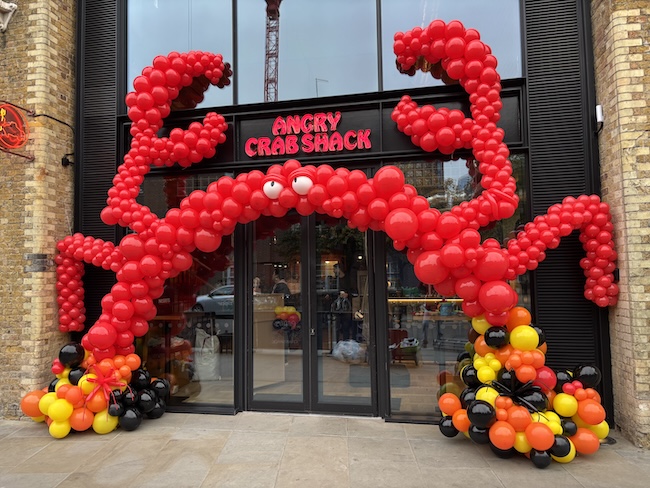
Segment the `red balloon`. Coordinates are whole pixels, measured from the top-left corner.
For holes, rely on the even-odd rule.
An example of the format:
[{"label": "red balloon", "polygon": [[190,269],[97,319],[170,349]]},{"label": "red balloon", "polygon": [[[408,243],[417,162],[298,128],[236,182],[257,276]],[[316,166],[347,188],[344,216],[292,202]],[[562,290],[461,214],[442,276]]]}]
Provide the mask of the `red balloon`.
[{"label": "red balloon", "polygon": [[414,271],[418,279],[424,283],[431,284],[437,284],[443,282],[449,275],[449,269],[442,264],[440,253],[436,251],[426,251],[419,255],[414,266]]},{"label": "red balloon", "polygon": [[459,278],[456,282],[455,287],[455,291],[457,295],[461,298],[465,300],[473,301],[477,300],[481,287],[481,281],[473,275],[471,275],[463,278]]},{"label": "red balloon", "polygon": [[384,166],[378,170],[373,179],[373,186],[378,196],[386,199],[403,189],[405,181],[404,175],[401,170],[394,166]]},{"label": "red balloon", "polygon": [[507,311],[516,304],[516,294],[510,285],[503,281],[491,281],[482,285],[478,295],[479,302],[483,308],[491,312],[499,314]]},{"label": "red balloon", "polygon": [[440,216],[437,222],[436,229],[437,233],[444,239],[450,239],[457,236],[461,230],[461,224],[457,216],[451,213],[447,212]]},{"label": "red balloon", "polygon": [[503,251],[495,249],[488,249],[483,257],[479,259],[475,271],[476,276],[483,281],[491,281],[503,279],[504,276],[508,269],[509,261],[507,256]]},{"label": "red balloon", "polygon": [[117,332],[113,326],[106,322],[99,322],[92,326],[86,335],[89,341],[94,348],[105,349],[111,346],[115,343],[117,336]]},{"label": "red balloon", "polygon": [[465,261],[464,250],[460,245],[456,244],[446,244],[440,251],[443,264],[449,268],[457,268],[463,265]]},{"label": "red balloon", "polygon": [[140,261],[140,270],[145,277],[149,277],[158,275],[162,268],[162,260],[157,256],[149,255],[145,255]]},{"label": "red balloon", "polygon": [[537,376],[533,383],[533,384],[541,387],[544,392],[546,392],[554,389],[557,383],[557,377],[554,371],[550,368],[546,366],[541,366],[543,367],[537,369]]},{"label": "red balloon", "polygon": [[416,215],[411,210],[403,208],[399,208],[391,211],[385,218],[385,230],[389,237],[395,240],[407,241],[414,236],[418,229],[418,220]]},{"label": "red balloon", "polygon": [[216,232],[205,229],[198,229],[194,236],[194,242],[199,250],[206,252],[212,252],[216,250],[221,244],[221,238]]}]

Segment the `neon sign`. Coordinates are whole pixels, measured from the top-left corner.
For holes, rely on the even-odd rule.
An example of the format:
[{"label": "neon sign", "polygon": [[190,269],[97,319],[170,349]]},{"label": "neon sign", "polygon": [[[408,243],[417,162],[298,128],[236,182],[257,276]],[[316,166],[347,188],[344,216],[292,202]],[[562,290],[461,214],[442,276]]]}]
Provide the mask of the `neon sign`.
[{"label": "neon sign", "polygon": [[27,143],[29,132],[27,123],[20,113],[10,105],[3,103],[0,107],[0,146],[9,149],[17,149],[22,147]]},{"label": "neon sign", "polygon": [[249,157],[266,156],[295,155],[301,152],[306,154],[317,153],[352,151],[356,150],[371,149],[371,129],[348,130],[343,133],[337,130],[342,117],[340,112],[333,112],[296,115],[284,117],[277,116],[272,125],[272,133],[274,137],[252,137],[247,139],[245,145],[245,152]]}]

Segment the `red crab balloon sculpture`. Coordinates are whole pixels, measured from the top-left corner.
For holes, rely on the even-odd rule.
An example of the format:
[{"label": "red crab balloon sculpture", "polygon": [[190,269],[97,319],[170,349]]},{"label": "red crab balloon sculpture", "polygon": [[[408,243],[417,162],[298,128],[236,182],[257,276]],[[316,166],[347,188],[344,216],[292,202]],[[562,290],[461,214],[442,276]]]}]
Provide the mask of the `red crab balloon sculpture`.
[{"label": "red crab balloon sculpture", "polygon": [[[573,454],[594,452],[594,437],[603,438],[604,412],[593,386],[578,382],[553,398],[550,382],[560,377],[544,365],[545,345],[526,314],[517,307],[518,295],[507,282],[536,267],[563,238],[578,229],[587,256],[579,262],[586,277],[584,296],[601,307],[617,304],[618,289],[613,276],[616,258],[609,207],[595,195],[566,198],[529,222],[504,248],[494,239],[481,240],[479,229],[493,222],[513,216],[519,202],[503,129],[497,127],[502,106],[497,61],[476,30],[465,28],[461,22],[435,20],[427,27],[396,33],[394,44],[398,70],[412,76],[418,69],[462,86],[469,96],[470,117],[458,110],[419,105],[405,94],[391,114],[398,129],[423,151],[450,154],[459,149],[471,150],[477,163],[482,189],[476,197],[442,213],[429,205],[396,166],[383,166],[372,179],[359,170],[305,165],[294,159],[269,167],[266,173],[256,170],[233,177],[223,176],[203,190],[195,190],[162,217],[136,201],[142,182],[152,166],[187,167],[213,157],[219,144],[225,143],[227,124],[223,116],[212,112],[186,129],[174,128],[165,138],[158,135],[171,109],[196,107],[208,85],[227,86],[232,72],[220,55],[196,51],[159,56],[133,81],[134,90],[126,96],[132,143],[117,172],[101,217],[106,224],[127,227],[132,231],[117,245],[77,233],[59,242],[57,259],[59,327],[62,332],[85,330],[83,277],[85,263],[115,271],[117,282],[101,302],[102,314],[81,339],[90,365],[134,354],[134,338],[145,336],[156,313],[154,301],[162,295],[165,281],[192,267],[192,252],[213,253],[237,226],[265,216],[280,218],[294,208],[301,216],[316,213],[347,219],[349,227],[386,232],[397,250],[405,250],[418,278],[445,297],[456,295],[463,299],[462,310],[472,319],[477,338],[472,346],[474,355],[457,376],[472,383],[470,365],[480,386],[491,391],[486,395],[475,392],[493,411],[481,404],[472,408],[457,393],[443,393],[439,405],[445,416],[440,429],[448,435],[451,415],[454,429],[488,441],[500,456],[517,448],[541,467],[551,458],[566,462]],[[559,415],[580,424],[570,439],[551,423]],[[528,400],[522,386],[543,391],[544,404]],[[518,385],[499,383],[504,371],[517,377]],[[27,411],[48,416],[47,404],[37,412],[27,406]],[[559,396],[557,414],[550,407]],[[486,385],[501,384],[500,390]]]}]

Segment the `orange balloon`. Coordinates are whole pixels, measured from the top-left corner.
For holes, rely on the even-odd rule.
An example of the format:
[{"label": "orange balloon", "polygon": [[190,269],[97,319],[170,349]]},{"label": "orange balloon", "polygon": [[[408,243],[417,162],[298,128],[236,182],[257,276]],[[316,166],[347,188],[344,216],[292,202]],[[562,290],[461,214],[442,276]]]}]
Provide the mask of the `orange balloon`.
[{"label": "orange balloon", "polygon": [[578,402],[578,416],[586,423],[592,425],[597,425],[604,421],[606,416],[605,409],[599,403],[592,399],[586,399]]},{"label": "orange balloon", "polygon": [[128,365],[132,372],[133,371],[139,368],[141,364],[141,360],[139,356],[136,354],[130,354],[125,357],[127,367]]},{"label": "orange balloon", "polygon": [[504,408],[497,408],[496,411],[496,419],[499,421],[507,421],[508,419],[508,414],[506,409]]},{"label": "orange balloon", "polygon": [[461,408],[455,412],[452,416],[452,422],[454,426],[458,431],[463,432],[468,432],[470,425],[470,421],[467,415],[467,410]]},{"label": "orange balloon", "polygon": [[538,369],[544,366],[545,362],[545,354],[541,351],[538,349],[534,349],[536,350],[530,351],[533,356],[533,360],[532,365],[535,369]]},{"label": "orange balloon", "polygon": [[104,376],[108,376],[111,372],[115,370],[115,366],[111,358],[107,358],[102,360],[97,364],[96,363],[95,368],[99,370]]},{"label": "orange balloon", "polygon": [[458,410],[462,408],[460,400],[457,396],[451,393],[445,393],[438,399],[438,405],[441,411],[446,415],[452,415]]},{"label": "orange balloon", "polygon": [[579,402],[587,399],[588,397],[586,390],[582,388],[578,388],[574,393],[574,396]]},{"label": "orange balloon", "polygon": [[511,354],[513,350],[513,347],[509,344],[508,344],[504,346],[495,351],[493,351],[494,354],[496,359],[503,364],[507,361]]},{"label": "orange balloon", "polygon": [[126,364],[126,359],[124,356],[120,355],[115,355],[117,356],[113,357],[113,361],[115,368],[119,368],[118,369]]},{"label": "orange balloon", "polygon": [[537,376],[537,371],[532,365],[528,364],[523,364],[515,370],[516,377],[520,382],[525,383],[529,381],[534,381]]},{"label": "orange balloon", "polygon": [[514,405],[508,409],[508,422],[512,425],[516,432],[524,432],[528,426],[532,423],[532,418],[530,413],[525,407],[521,406]]},{"label": "orange balloon", "polygon": [[122,378],[129,377],[131,376],[131,369],[125,364],[120,367],[119,368],[119,372]]},{"label": "orange balloon", "polygon": [[91,427],[93,422],[94,417],[94,413],[87,408],[83,407],[74,409],[72,414],[69,419],[68,419],[72,428],[76,431],[84,431]]},{"label": "orange balloon", "polygon": [[80,387],[76,386],[71,386],[66,393],[65,399],[76,408],[83,406],[84,399],[83,392]]},{"label": "orange balloon", "polygon": [[527,426],[525,430],[526,437],[530,445],[535,449],[542,451],[548,450],[553,446],[555,438],[552,430],[545,424],[538,422],[533,422]]},{"label": "orange balloon", "polygon": [[101,411],[107,408],[107,402],[103,395],[102,391],[98,391],[90,400],[86,399],[86,407],[91,411],[96,413]]},{"label": "orange balloon", "polygon": [[523,363],[522,364],[522,359],[520,354],[513,353],[509,358],[506,363],[506,368],[511,369],[516,369],[520,367]]},{"label": "orange balloon", "polygon": [[522,307],[515,307],[510,310],[508,317],[508,320],[506,324],[507,329],[510,333],[515,327],[522,325],[530,325],[532,318],[530,312],[526,308]]},{"label": "orange balloon", "polygon": [[485,340],[484,335],[480,335],[474,343],[474,348],[475,352],[481,356],[485,356],[489,353],[494,353],[495,349],[492,348],[486,344]]},{"label": "orange balloon", "polygon": [[65,395],[72,385],[70,384],[63,384],[57,388],[56,391],[57,398],[61,399],[65,398]]},{"label": "orange balloon", "polygon": [[516,433],[514,427],[506,421],[497,420],[489,429],[489,439],[492,444],[499,449],[507,450],[513,447],[514,445]]},{"label": "orange balloon", "polygon": [[568,438],[573,442],[573,443],[578,453],[583,454],[593,454],[600,448],[600,442],[596,434],[587,428],[578,427],[576,434]]},{"label": "orange balloon", "polygon": [[33,418],[40,417],[44,414],[39,410],[39,403],[40,399],[47,393],[41,390],[37,390],[28,393],[22,398],[20,404],[22,412],[26,415]]},{"label": "orange balloon", "polygon": [[553,390],[548,390],[546,393],[546,395],[548,399],[548,405],[553,405],[553,401],[555,397],[558,394]]},{"label": "orange balloon", "polygon": [[537,349],[543,353],[545,356],[547,353],[547,344],[545,341],[543,344],[539,345]]}]

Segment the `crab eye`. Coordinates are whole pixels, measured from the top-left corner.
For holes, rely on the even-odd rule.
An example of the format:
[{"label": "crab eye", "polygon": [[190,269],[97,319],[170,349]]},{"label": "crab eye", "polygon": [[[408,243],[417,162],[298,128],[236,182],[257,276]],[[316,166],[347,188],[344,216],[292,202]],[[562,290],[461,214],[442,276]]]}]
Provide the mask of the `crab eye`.
[{"label": "crab eye", "polygon": [[292,184],[292,189],[298,194],[303,196],[307,194],[309,190],[314,184],[311,178],[307,176],[298,176],[293,179]]},{"label": "crab eye", "polygon": [[284,188],[282,184],[276,181],[267,181],[263,186],[263,191],[266,196],[271,199],[277,199]]}]

